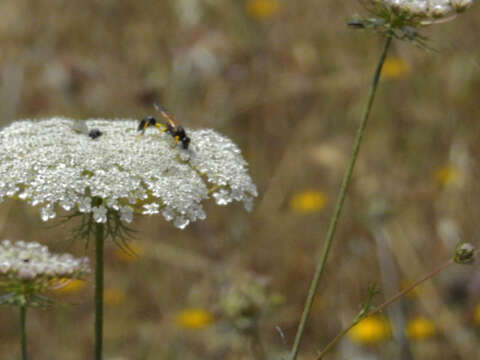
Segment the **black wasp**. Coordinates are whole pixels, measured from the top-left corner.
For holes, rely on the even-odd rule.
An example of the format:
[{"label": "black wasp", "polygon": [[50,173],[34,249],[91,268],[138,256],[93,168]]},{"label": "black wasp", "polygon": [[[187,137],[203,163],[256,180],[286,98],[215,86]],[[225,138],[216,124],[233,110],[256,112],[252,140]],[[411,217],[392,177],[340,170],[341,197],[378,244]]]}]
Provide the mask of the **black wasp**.
[{"label": "black wasp", "polygon": [[143,135],[145,131],[149,126],[153,126],[159,129],[161,133],[166,132],[174,138],[174,148],[178,142],[181,142],[184,149],[188,149],[189,144],[191,140],[187,135],[183,127],[176,125],[174,119],[166,110],[166,109],[159,104],[155,102],[154,105],[155,108],[162,116],[167,122],[166,124],[162,124],[157,121],[154,116],[148,116],[142,119],[139,124],[137,131],[141,131],[141,135]]}]

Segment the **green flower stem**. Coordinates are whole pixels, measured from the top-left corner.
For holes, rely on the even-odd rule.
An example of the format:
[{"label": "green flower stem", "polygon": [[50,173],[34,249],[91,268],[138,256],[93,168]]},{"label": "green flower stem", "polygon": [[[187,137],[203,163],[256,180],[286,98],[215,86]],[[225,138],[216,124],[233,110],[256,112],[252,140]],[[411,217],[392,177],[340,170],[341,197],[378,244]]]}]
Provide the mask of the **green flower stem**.
[{"label": "green flower stem", "polygon": [[20,306],[20,334],[21,348],[22,360],[27,360],[27,355],[26,336],[26,332],[25,328],[26,320],[26,307],[27,306],[24,305]]},{"label": "green flower stem", "polygon": [[377,307],[372,310],[368,312],[364,315],[356,318],[349,326],[341,331],[321,352],[316,358],[316,360],[321,360],[329,350],[330,350],[347,334],[349,330],[355,326],[362,320],[366,318],[374,315],[380,312],[385,308],[393,303],[397,301],[419,285],[441,272],[451,265],[455,263],[453,259],[450,259],[444,263],[437,268],[398,293]]},{"label": "green flower stem", "polygon": [[252,332],[251,334],[250,343],[251,348],[253,357],[253,359],[258,360],[266,360],[266,355],[264,346],[259,334],[258,325],[255,325],[255,327]]},{"label": "green flower stem", "polygon": [[297,331],[294,343],[291,352],[290,360],[295,360],[298,354],[305,328],[319,282],[325,266],[337,225],[342,209],[344,201],[352,175],[355,163],[358,156],[360,146],[372,106],[375,94],[378,84],[381,72],[392,38],[387,37],[374,74],[370,89],[366,106],[364,110],[361,122],[357,132],[351,158],[344,176],[333,215],[331,219],[321,256],[318,262],[313,279],[311,283],[307,298]]},{"label": "green flower stem", "polygon": [[95,296],[94,300],[95,306],[95,320],[94,357],[95,360],[102,360],[103,331],[103,299],[104,277],[104,224],[100,223],[95,223],[95,255],[96,259],[95,272]]}]

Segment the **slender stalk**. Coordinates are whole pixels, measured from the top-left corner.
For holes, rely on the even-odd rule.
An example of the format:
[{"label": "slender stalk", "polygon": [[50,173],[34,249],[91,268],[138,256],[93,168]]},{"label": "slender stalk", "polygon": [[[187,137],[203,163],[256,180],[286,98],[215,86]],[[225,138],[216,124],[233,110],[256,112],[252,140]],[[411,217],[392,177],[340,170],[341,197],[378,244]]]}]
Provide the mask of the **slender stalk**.
[{"label": "slender stalk", "polygon": [[104,277],[104,224],[100,223],[96,223],[95,228],[95,255],[96,259],[95,272],[95,296],[94,300],[95,306],[95,317],[94,330],[95,334],[94,341],[94,360],[102,360],[103,334],[103,299]]},{"label": "slender stalk", "polygon": [[412,290],[427,280],[431,278],[449,266],[455,263],[453,259],[450,259],[444,263],[436,269],[415,282],[392,297],[388,300],[383,303],[367,314],[366,316],[371,316],[376,314],[382,311],[386,307],[395,302]]},{"label": "slender stalk", "polygon": [[318,262],[313,279],[311,283],[307,298],[297,331],[293,347],[292,347],[290,360],[296,360],[305,329],[306,324],[320,279],[323,273],[325,265],[332,243],[345,198],[351,179],[356,160],[358,156],[360,146],[372,106],[375,94],[378,84],[382,68],[390,45],[392,40],[391,37],[387,37],[377,65],[369,91],[368,100],[363,113],[360,125],[357,132],[351,157],[343,179],[335,208],[334,213],[331,219],[321,256]]},{"label": "slender stalk", "polygon": [[380,312],[385,308],[393,303],[397,301],[409,292],[427,280],[431,278],[451,265],[455,263],[453,259],[449,259],[448,261],[444,263],[433,271],[427,274],[406,288],[399,292],[383,303],[374,309],[362,316],[340,332],[324,349],[317,357],[316,360],[321,360],[325,355],[329,351],[348,333],[348,331],[358,324],[362,320],[368,317],[376,314]]},{"label": "slender stalk", "polygon": [[266,359],[266,355],[264,346],[259,334],[258,325],[255,325],[255,327],[252,332],[250,336],[250,344],[253,357],[253,359],[258,360],[264,360]]},{"label": "slender stalk", "polygon": [[26,331],[25,327],[26,321],[26,307],[27,306],[24,305],[20,306],[20,338],[21,344],[20,342],[21,348],[22,360],[27,360],[27,356],[26,335]]}]

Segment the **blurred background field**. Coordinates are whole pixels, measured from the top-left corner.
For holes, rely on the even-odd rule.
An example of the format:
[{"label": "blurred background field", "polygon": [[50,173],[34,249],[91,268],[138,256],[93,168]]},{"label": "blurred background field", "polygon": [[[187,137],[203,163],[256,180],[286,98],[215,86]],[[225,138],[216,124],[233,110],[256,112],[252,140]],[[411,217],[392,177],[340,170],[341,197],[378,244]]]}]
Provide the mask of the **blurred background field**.
[{"label": "blurred background field", "polygon": [[[137,255],[132,257],[110,245],[106,252],[106,278],[105,359],[251,359],[260,356],[262,343],[268,359],[286,359],[323,240],[380,49],[381,39],[375,34],[347,29],[346,20],[363,10],[356,0],[293,1],[277,0],[61,1],[5,0],[0,3],[0,124],[4,126],[17,119],[62,116],[76,118],[141,118],[152,113],[154,99],[165,105],[186,128],[212,127],[230,137],[241,147],[260,193],[252,213],[245,213],[240,204],[222,208],[209,204],[207,219],[179,231],[159,217],[138,218],[132,226],[138,231],[130,245]],[[371,283],[379,283],[378,304],[449,258],[459,239],[477,244],[480,194],[478,159],[480,155],[480,50],[477,44],[480,26],[477,6],[451,22],[424,29],[436,53],[395,41],[386,63],[372,115],[325,276],[318,291],[300,358],[311,359],[356,315]],[[476,266],[462,267],[453,266],[409,295],[402,303],[359,325],[327,358],[339,359],[480,359],[480,272]],[[92,279],[72,284],[53,296],[67,305],[51,309],[30,311],[28,329],[32,360],[83,360],[91,357],[93,317]],[[0,239],[41,241],[55,250],[85,254],[84,244],[67,241],[69,226],[57,227],[42,223],[37,210],[9,199],[0,205]],[[3,306],[0,310],[0,359],[18,359],[17,313]]]}]

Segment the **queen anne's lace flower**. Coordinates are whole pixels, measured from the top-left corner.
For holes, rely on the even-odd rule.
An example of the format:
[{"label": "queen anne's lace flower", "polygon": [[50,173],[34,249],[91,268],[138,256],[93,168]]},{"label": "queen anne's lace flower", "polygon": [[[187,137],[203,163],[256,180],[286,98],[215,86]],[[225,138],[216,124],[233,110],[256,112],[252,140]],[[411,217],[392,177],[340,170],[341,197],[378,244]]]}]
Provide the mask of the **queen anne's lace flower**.
[{"label": "queen anne's lace flower", "polygon": [[[86,125],[91,129],[99,129],[103,135],[95,139],[78,130],[77,121],[63,118],[54,118],[40,121],[17,121],[0,131],[0,202],[5,197],[19,197],[34,206],[41,206],[41,219],[46,221],[55,217],[58,205],[67,211],[76,211],[87,214],[91,213],[97,223],[107,222],[107,212],[112,211],[118,212],[122,221],[131,223],[134,213],[151,214],[161,213],[168,221],[172,220],[177,227],[184,228],[191,222],[206,217],[201,201],[212,196],[220,206],[235,200],[243,202],[248,210],[252,207],[252,200],[257,194],[256,188],[248,174],[247,166],[238,147],[227,138],[211,130],[187,131],[192,143],[187,151],[178,146],[172,149],[173,139],[166,134],[159,137],[156,129],[147,129],[144,136],[137,140],[137,120],[87,120]],[[102,199],[101,204],[96,203],[93,199]]]},{"label": "queen anne's lace flower", "polygon": [[428,22],[447,17],[456,13],[464,11],[473,4],[473,0],[373,0],[377,2],[382,2],[391,7],[395,12],[419,18]]},{"label": "queen anne's lace flower", "polygon": [[11,242],[8,240],[3,240],[0,244],[0,276],[3,280],[7,279],[16,279],[34,281],[40,281],[64,278],[73,279],[82,277],[90,272],[88,257],[80,258],[75,258],[69,254],[56,255],[49,252],[48,247],[35,242],[28,243],[23,241]]},{"label": "queen anne's lace flower", "polygon": [[76,258],[69,254],[65,254],[57,255],[50,253],[47,247],[38,243],[34,242],[27,243],[23,241],[12,242],[5,240],[0,243],[0,290],[3,294],[0,298],[0,304],[8,304],[26,306],[37,306],[43,303],[48,303],[48,299],[38,295],[44,292],[66,284],[69,280],[81,279],[90,273],[89,260],[87,257],[81,258]]}]

